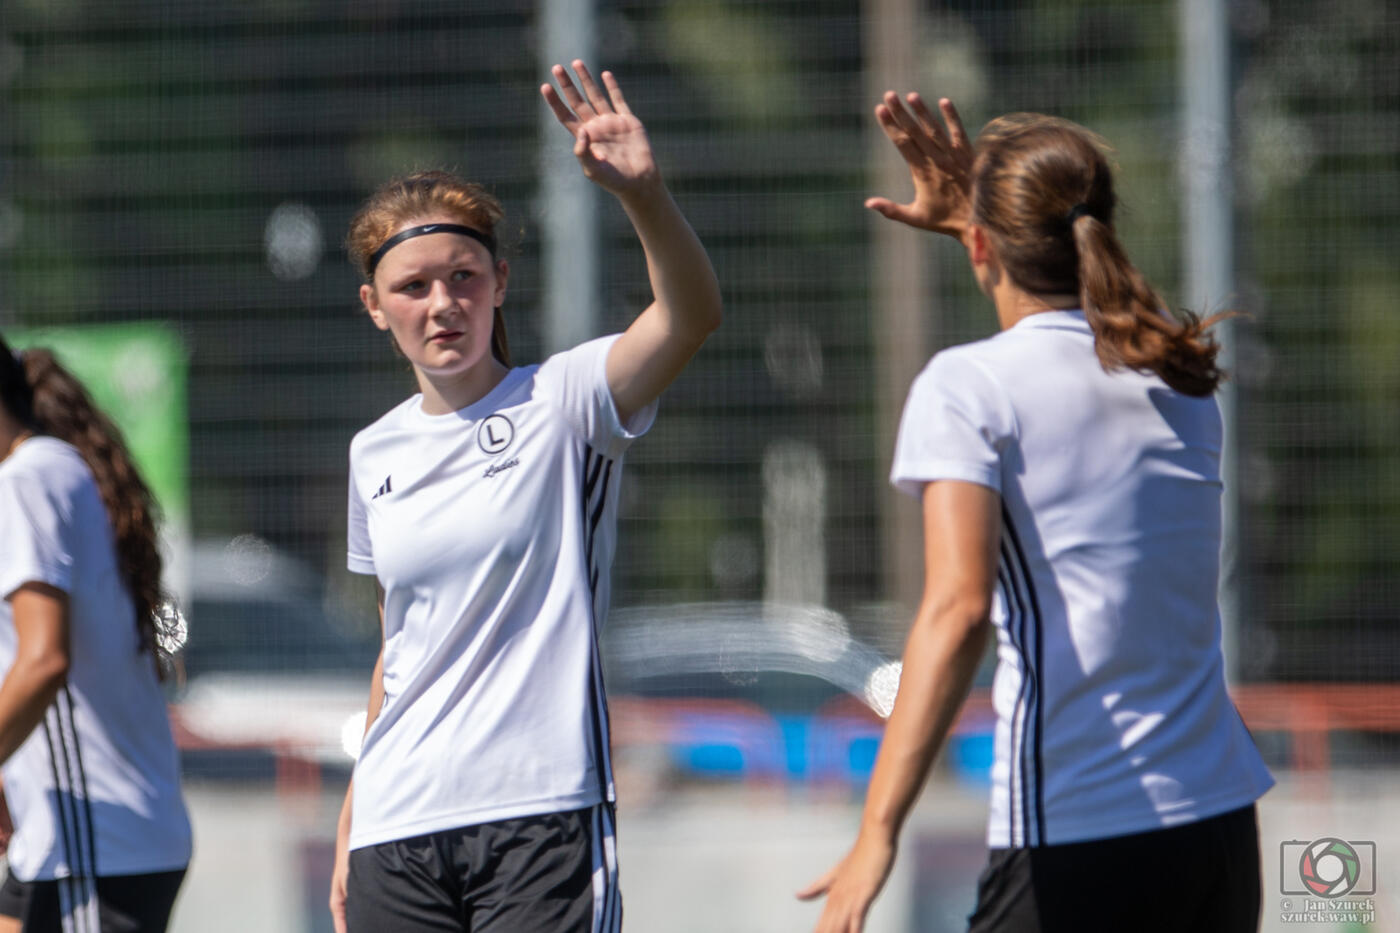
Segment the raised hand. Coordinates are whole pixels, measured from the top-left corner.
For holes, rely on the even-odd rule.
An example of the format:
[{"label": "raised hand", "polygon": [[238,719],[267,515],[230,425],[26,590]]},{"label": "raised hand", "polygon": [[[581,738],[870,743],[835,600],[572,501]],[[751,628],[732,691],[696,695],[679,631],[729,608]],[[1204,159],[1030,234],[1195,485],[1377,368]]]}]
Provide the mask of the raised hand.
[{"label": "raised hand", "polygon": [[892,91],[887,91],[874,112],[879,124],[909,166],[915,189],[914,199],[906,204],[899,204],[886,198],[872,197],[864,205],[890,219],[915,227],[960,238],[970,218],[972,171],[974,152],[953,102],[945,98],[939,100],[939,109],[947,129],[941,126],[917,93],[909,93],[905,98],[908,106]]},{"label": "raised hand", "polygon": [[581,94],[563,65],[553,65],[552,74],[559,87],[559,92],[550,84],[541,85],[541,93],[561,125],[573,135],[575,140],[573,151],[589,179],[616,196],[623,197],[633,192],[657,186],[660,178],[643,124],[629,109],[614,75],[606,70],[601,75],[606,92],[599,87],[582,61],[576,60],[571,63],[582,87]]}]

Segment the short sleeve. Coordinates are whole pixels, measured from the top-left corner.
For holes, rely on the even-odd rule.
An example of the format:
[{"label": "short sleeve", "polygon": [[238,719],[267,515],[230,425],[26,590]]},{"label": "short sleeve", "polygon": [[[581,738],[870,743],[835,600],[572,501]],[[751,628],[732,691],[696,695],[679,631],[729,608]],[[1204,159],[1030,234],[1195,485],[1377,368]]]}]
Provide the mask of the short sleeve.
[{"label": "short sleeve", "polygon": [[372,545],[368,529],[367,514],[364,501],[359,492],[354,473],[352,449],[352,463],[348,484],[347,525],[347,568],[354,572],[364,574],[375,574],[376,570],[374,562]]},{"label": "short sleeve", "polygon": [[71,540],[72,508],[57,490],[51,489],[35,474],[25,471],[10,471],[0,477],[0,598],[8,598],[25,583],[38,581],[68,592],[71,588],[74,557]]},{"label": "short sleeve", "polygon": [[958,349],[938,353],[915,380],[905,405],[892,464],[891,482],[898,490],[917,497],[928,482],[950,479],[977,483],[1001,492],[1001,454],[1014,432],[1014,418],[1000,388],[988,371]]},{"label": "short sleeve", "polygon": [[540,367],[536,377],[537,385],[560,409],[587,443],[609,457],[619,457],[635,439],[646,433],[654,420],[658,405],[655,401],[634,414],[626,424],[621,423],[606,376],[607,355],[619,335],[615,335],[595,339],[550,357]]}]

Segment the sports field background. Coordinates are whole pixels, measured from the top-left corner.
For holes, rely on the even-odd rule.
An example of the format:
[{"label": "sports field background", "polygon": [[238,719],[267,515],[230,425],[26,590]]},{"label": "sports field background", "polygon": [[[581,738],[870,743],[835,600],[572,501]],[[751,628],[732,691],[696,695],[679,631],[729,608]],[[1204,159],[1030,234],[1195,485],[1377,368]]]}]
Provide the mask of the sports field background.
[{"label": "sports field background", "polygon": [[[860,204],[868,194],[907,195],[869,113],[885,84],[954,98],[971,127],[1010,110],[1050,111],[1086,124],[1116,144],[1123,207],[1118,225],[1130,252],[1172,304],[1246,312],[1235,325],[1238,541],[1232,662],[1240,705],[1281,783],[1262,803],[1266,929],[1282,928],[1279,845],[1328,837],[1376,844],[1376,921],[1368,925],[1311,924],[1313,930],[1400,928],[1400,363],[1400,9],[1379,0],[1229,2],[1229,180],[1233,188],[1234,272],[1228,294],[1188,295],[1183,204],[1201,142],[1185,132],[1186,62],[1178,2],[850,0],[584,2],[565,5],[594,12],[591,64],[613,70],[650,133],[667,180],[711,252],[726,295],[726,324],[667,395],[654,431],[630,455],[613,583],[621,624],[608,645],[619,744],[623,875],[629,922],[635,930],[791,930],[816,912],[788,903],[790,891],[840,854],[855,828],[882,661],[897,656],[917,582],[917,523],[883,480],[904,386],[934,349],[992,333],[993,319],[954,246],[883,228]],[[174,688],[199,851],[177,915],[177,930],[319,931],[335,794],[349,771],[338,733],[365,690],[375,625],[372,589],[343,570],[346,450],[351,434],[411,391],[411,375],[356,308],[357,279],[338,244],[357,202],[392,173],[441,165],[489,184],[508,208],[512,269],[507,315],[516,358],[535,361],[557,343],[550,261],[596,246],[598,332],[620,329],[646,300],[645,265],[620,209],[600,197],[572,243],[553,239],[561,200],[542,178],[568,144],[541,104],[544,2],[447,0],[0,0],[0,331],[150,324],[184,348],[181,363],[123,362],[126,384],[183,391],[188,445],[172,546],[190,632],[189,681]],[[979,724],[973,716],[926,797],[873,930],[957,929],[982,853]],[[806,607],[774,622],[775,604]]]}]

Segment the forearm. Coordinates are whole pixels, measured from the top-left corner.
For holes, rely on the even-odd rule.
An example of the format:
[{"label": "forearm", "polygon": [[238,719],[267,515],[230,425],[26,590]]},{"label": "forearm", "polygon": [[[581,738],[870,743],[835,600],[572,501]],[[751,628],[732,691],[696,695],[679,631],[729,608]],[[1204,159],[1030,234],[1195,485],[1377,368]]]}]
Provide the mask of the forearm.
[{"label": "forearm", "polygon": [[12,616],[16,637],[15,659],[0,685],[0,764],[8,760],[44,718],[47,709],[66,682],[70,663],[68,605],[66,592],[48,584],[30,581],[10,595]]},{"label": "forearm", "polygon": [[45,713],[66,681],[67,663],[46,660],[32,661],[19,660],[0,682],[0,763],[7,761],[43,720]]},{"label": "forearm", "polygon": [[[382,707],[384,695],[383,686],[383,651],[381,646],[381,651],[376,661],[372,676],[368,702],[365,728],[366,732],[377,717]],[[337,841],[342,850],[348,842],[351,824],[353,793],[353,778],[348,784],[337,826]]]},{"label": "forearm", "polygon": [[655,302],[647,312],[659,316],[661,325],[672,335],[693,337],[697,345],[720,325],[721,317],[721,298],[719,284],[708,254],[666,187],[658,178],[652,183],[619,198],[643,248]]},{"label": "forearm", "polygon": [[953,610],[916,621],[904,653],[901,681],[894,709],[888,721],[870,783],[862,821],[862,833],[874,833],[893,841],[897,836],[924,783],[932,763],[943,744],[968,693],[985,648],[989,626],[985,615],[980,618]]}]

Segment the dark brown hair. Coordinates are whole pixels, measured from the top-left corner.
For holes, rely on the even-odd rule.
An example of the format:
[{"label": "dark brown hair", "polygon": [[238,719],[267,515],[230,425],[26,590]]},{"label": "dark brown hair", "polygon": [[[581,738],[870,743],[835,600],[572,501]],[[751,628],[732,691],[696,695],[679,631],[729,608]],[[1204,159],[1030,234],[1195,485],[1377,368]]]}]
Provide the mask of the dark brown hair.
[{"label": "dark brown hair", "polygon": [[[367,283],[374,282],[370,261],[376,250],[406,222],[445,213],[466,225],[493,236],[506,215],[500,202],[480,185],[465,181],[450,172],[435,170],[415,173],[390,181],[370,196],[351,220],[345,246],[351,259]],[[509,349],[503,313],[498,306],[494,314],[491,345],[493,356],[504,365],[510,366]]]},{"label": "dark brown hair", "polygon": [[162,564],[157,535],[158,507],[128,451],[118,428],[94,403],[83,385],[45,349],[28,349],[18,359],[0,337],[0,401],[8,414],[30,431],[67,442],[77,449],[94,477],[113,530],[118,568],[135,609],[139,651],[150,651],[157,661],[157,673],[162,676],[170,658],[160,636],[165,634],[169,598],[162,585]]},{"label": "dark brown hair", "polygon": [[1229,313],[1202,320],[1188,310],[1172,315],[1120,245],[1112,225],[1116,199],[1104,141],[1094,133],[1069,121],[1033,114],[1015,114],[993,121],[978,137],[973,175],[973,222],[985,228],[1010,279],[1028,292],[1047,295],[1077,295],[1094,333],[1095,352],[1106,372],[1124,368],[1156,374],[1175,390],[1197,397],[1212,395],[1226,374],[1215,364],[1219,346],[1205,331]]}]

